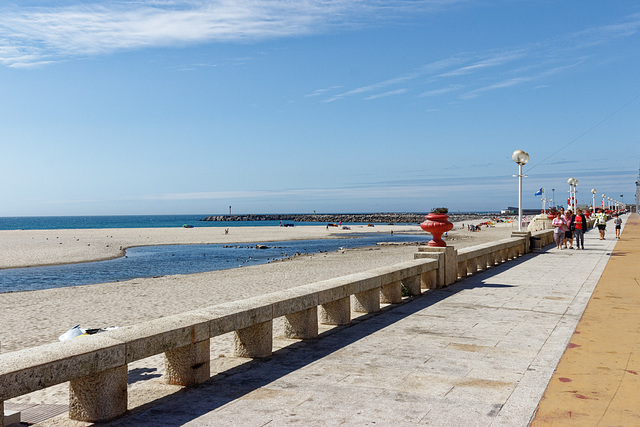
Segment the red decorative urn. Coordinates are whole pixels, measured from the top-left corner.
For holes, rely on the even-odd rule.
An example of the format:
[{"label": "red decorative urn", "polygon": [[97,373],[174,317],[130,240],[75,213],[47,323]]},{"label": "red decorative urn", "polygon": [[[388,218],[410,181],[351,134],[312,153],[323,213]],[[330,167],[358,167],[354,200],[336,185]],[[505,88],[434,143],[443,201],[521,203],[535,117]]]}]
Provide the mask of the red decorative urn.
[{"label": "red decorative urn", "polygon": [[442,234],[453,229],[453,224],[448,221],[448,215],[439,213],[431,213],[424,217],[427,219],[419,226],[425,231],[432,234],[432,239],[427,246],[434,247],[446,247],[446,243],[441,238]]}]

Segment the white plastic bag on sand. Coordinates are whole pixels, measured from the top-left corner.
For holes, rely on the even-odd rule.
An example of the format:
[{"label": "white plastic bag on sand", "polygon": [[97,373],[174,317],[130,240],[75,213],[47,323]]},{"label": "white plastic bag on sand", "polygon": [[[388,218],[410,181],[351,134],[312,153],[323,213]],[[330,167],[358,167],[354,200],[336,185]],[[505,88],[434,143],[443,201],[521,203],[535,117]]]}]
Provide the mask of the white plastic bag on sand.
[{"label": "white plastic bag on sand", "polygon": [[67,341],[72,339],[78,336],[85,335],[92,335],[97,333],[115,329],[118,327],[112,326],[104,328],[81,328],[80,325],[76,325],[76,326],[72,328],[59,337],[59,341]]},{"label": "white plastic bag on sand", "polygon": [[67,341],[72,339],[85,333],[80,327],[80,325],[76,325],[76,326],[72,328],[60,336],[59,337],[59,341]]}]

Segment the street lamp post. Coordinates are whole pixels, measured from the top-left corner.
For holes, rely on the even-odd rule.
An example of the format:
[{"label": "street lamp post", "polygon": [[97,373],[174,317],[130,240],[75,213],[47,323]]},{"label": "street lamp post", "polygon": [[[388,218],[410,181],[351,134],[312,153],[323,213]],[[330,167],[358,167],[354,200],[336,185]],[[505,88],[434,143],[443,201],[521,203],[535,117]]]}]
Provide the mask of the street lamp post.
[{"label": "street lamp post", "polygon": [[567,201],[567,210],[573,209],[572,208],[573,192],[573,188],[574,178],[569,178],[567,181],[570,187],[569,190],[569,197]]},{"label": "street lamp post", "polygon": [[578,180],[574,178],[569,178],[567,182],[570,186],[569,192],[569,196],[567,209],[571,209],[574,213],[575,211],[577,202],[576,200],[576,196],[577,190],[576,188],[578,184]]},{"label": "street lamp post", "polygon": [[602,211],[604,211],[605,207],[605,203],[604,203],[606,195],[603,192],[602,197]]},{"label": "street lamp post", "polygon": [[556,189],[552,188],[552,197],[551,201],[550,208],[554,208],[556,207],[555,200],[555,190]]},{"label": "street lamp post", "polygon": [[515,150],[512,155],[512,160],[519,165],[519,170],[518,176],[519,180],[519,204],[518,227],[518,231],[522,231],[522,178],[526,176],[522,174],[522,170],[523,166],[529,161],[529,154],[521,150]]},{"label": "street lamp post", "polygon": [[592,207],[592,212],[595,217],[595,199],[596,189],[592,189],[591,192],[593,196]]}]

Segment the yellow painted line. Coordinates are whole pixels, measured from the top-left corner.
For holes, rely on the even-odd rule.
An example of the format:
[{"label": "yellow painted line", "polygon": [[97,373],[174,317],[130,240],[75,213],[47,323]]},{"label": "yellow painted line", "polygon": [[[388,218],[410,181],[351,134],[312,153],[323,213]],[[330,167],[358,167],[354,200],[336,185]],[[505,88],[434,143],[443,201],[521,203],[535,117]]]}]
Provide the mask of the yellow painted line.
[{"label": "yellow painted line", "polygon": [[[617,243],[571,340],[550,382],[540,403],[532,426],[556,426],[569,425],[592,426],[640,426],[640,219],[636,213],[627,219],[620,239]],[[607,239],[615,238],[614,230],[607,230]]]}]

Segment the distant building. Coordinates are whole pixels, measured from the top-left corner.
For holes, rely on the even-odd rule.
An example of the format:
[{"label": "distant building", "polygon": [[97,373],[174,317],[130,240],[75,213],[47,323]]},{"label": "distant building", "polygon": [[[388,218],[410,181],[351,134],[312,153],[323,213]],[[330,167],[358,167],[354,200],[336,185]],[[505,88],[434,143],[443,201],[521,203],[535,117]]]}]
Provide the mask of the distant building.
[{"label": "distant building", "polygon": [[[512,214],[516,215],[520,212],[518,212],[518,207],[506,207],[508,208],[502,210],[501,213],[504,214]],[[541,209],[523,209],[523,215],[536,215],[540,213],[541,213]]]}]

